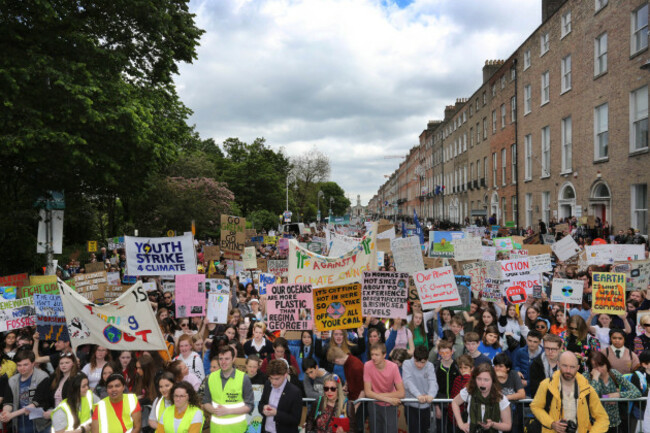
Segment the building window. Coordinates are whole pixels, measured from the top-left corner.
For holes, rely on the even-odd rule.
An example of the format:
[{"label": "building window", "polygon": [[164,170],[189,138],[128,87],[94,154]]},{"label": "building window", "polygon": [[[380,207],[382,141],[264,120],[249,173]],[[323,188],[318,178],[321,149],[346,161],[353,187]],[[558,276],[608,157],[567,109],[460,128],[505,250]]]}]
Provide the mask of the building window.
[{"label": "building window", "polygon": [[484,106],[485,106],[487,102],[487,98],[485,90],[482,95],[483,105]]},{"label": "building window", "polygon": [[531,53],[530,49],[529,49],[524,52],[524,70],[528,69],[531,65]]},{"label": "building window", "polygon": [[474,128],[472,127],[470,127],[469,135],[470,139],[470,147],[471,149],[474,145]]},{"label": "building window", "polygon": [[513,97],[511,97],[511,123],[514,123],[516,120],[516,99],[513,95]]},{"label": "building window", "polygon": [[595,11],[597,12],[608,4],[608,0],[595,0]]},{"label": "building window", "polygon": [[532,89],[530,84],[524,87],[524,97],[525,105],[524,110],[525,114],[527,114],[531,112],[532,103]]},{"label": "building window", "polygon": [[501,128],[504,128],[506,125],[506,108],[505,104],[502,104],[500,108],[501,108]]},{"label": "building window", "polygon": [[481,178],[481,169],[480,160],[478,160],[476,161],[477,171],[477,179],[480,180]]},{"label": "building window", "polygon": [[492,154],[492,163],[493,183],[493,187],[495,187],[496,189],[497,183],[497,162],[498,156],[496,152]]},{"label": "building window", "polygon": [[502,210],[501,215],[503,220],[502,221],[502,222],[505,226],[505,222],[507,218],[506,205],[506,199],[507,198],[503,197],[501,199],[501,206]]},{"label": "building window", "polygon": [[506,85],[506,78],[505,73],[501,78],[501,89],[504,89]]},{"label": "building window", "polygon": [[547,126],[541,129],[541,166],[542,178],[550,176],[550,165],[551,161],[550,150],[550,128],[551,127]]},{"label": "building window", "polygon": [[463,137],[463,152],[467,151],[467,132],[464,132]]},{"label": "building window", "polygon": [[547,71],[541,74],[541,105],[543,105],[549,102],[550,96],[550,84],[549,71]]},{"label": "building window", "polygon": [[470,180],[475,180],[474,173],[474,162],[470,163]]},{"label": "building window", "polygon": [[483,120],[483,139],[487,139],[488,131],[487,118],[484,117]]},{"label": "building window", "polygon": [[572,171],[572,119],[570,116],[563,119],[561,124],[562,130],[562,171],[563,173]]},{"label": "building window", "polygon": [[479,108],[480,110],[479,102],[479,98],[477,98],[476,101],[476,110],[478,113]]},{"label": "building window", "polygon": [[647,3],[632,13],[631,22],[631,54],[634,54],[648,47],[648,5]]},{"label": "building window", "polygon": [[517,155],[516,144],[512,144],[511,147],[511,172],[512,184],[516,184],[517,182],[516,163],[517,165]]},{"label": "building window", "polygon": [[547,32],[541,35],[540,36],[540,57],[544,55],[545,53],[549,51],[549,33]]},{"label": "building window", "polygon": [[571,11],[567,11],[562,15],[561,32],[561,38],[563,38],[568,34],[571,32]]},{"label": "building window", "polygon": [[526,212],[525,223],[526,227],[531,227],[531,226],[533,219],[533,213],[532,194],[530,193],[526,193],[525,198],[525,207]]},{"label": "building window", "polygon": [[476,142],[477,144],[480,143],[481,140],[480,127],[479,123],[477,121],[476,126]]},{"label": "building window", "polygon": [[496,132],[497,124],[497,117],[496,110],[493,110],[492,113],[492,130],[494,134]]},{"label": "building window", "polygon": [[542,193],[542,220],[547,224],[549,223],[550,219],[551,210],[550,207],[550,191],[545,191],[543,192]]},{"label": "building window", "polygon": [[631,186],[631,226],[634,228],[639,230],[641,234],[648,234],[647,226],[648,216],[647,184],[636,184]]},{"label": "building window", "polygon": [[596,38],[594,44],[594,75],[597,76],[606,72],[607,70],[607,33],[605,32]]},{"label": "building window", "polygon": [[643,150],[648,148],[648,87],[647,85],[630,93],[630,151],[634,151]]},{"label": "building window", "polygon": [[511,200],[512,208],[512,220],[516,222],[517,220],[517,196],[512,196]]},{"label": "building window", "polygon": [[513,65],[510,70],[511,74],[510,75],[510,80],[513,81],[515,80],[516,76],[516,69]]},{"label": "building window", "polygon": [[502,161],[501,162],[501,166],[502,186],[506,186],[506,170],[507,166],[506,164],[507,160],[506,155],[507,151],[504,147],[501,152],[501,157]]},{"label": "building window", "polygon": [[532,136],[533,135],[529,134],[525,136],[524,152],[525,166],[524,164],[525,173],[524,171],[525,180],[532,180]]},{"label": "building window", "polygon": [[571,89],[572,85],[571,79],[572,63],[571,55],[568,55],[562,59],[561,64],[561,70],[562,78],[561,89],[562,93],[563,93]]},{"label": "building window", "polygon": [[603,159],[608,157],[608,102],[595,108],[594,113],[594,157],[596,160]]},{"label": "building window", "polygon": [[484,157],[483,163],[484,165],[483,170],[485,178],[486,178],[485,185],[487,188],[488,181],[487,177],[488,169],[488,158],[486,157]]},{"label": "building window", "polygon": [[491,88],[491,93],[492,97],[495,97],[496,95],[496,84],[493,84]]}]

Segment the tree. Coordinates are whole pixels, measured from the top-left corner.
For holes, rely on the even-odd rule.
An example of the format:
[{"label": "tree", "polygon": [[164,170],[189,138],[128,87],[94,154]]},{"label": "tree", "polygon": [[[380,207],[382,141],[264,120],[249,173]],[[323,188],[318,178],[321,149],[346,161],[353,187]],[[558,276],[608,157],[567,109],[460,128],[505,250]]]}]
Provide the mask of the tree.
[{"label": "tree", "polygon": [[[327,216],[330,208],[333,216],[341,216],[347,213],[347,211],[351,204],[350,200],[346,197],[343,189],[335,182],[325,182],[319,184],[319,189],[323,191],[324,195],[322,203],[324,203],[325,210],[322,210],[322,215]],[[330,198],[334,198],[333,199],[330,206]]]},{"label": "tree", "polygon": [[295,176],[298,187],[295,192],[294,199],[297,206],[297,211],[305,216],[314,217],[317,215],[310,209],[310,205],[314,202],[314,198],[317,193],[317,184],[328,180],[330,173],[330,163],[329,158],[314,147],[308,151],[291,159],[292,165],[291,173]]},{"label": "tree", "polygon": [[263,229],[267,231],[277,228],[279,221],[279,216],[274,214],[267,210],[258,210],[250,213],[246,218],[247,223],[250,222],[252,226],[259,231]]}]

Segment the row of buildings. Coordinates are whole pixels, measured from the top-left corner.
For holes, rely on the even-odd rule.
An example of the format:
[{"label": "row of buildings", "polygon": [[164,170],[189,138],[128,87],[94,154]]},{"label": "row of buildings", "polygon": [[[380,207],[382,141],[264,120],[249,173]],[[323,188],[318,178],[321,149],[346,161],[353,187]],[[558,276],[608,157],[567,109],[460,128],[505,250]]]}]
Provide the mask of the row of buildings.
[{"label": "row of buildings", "polygon": [[486,60],[483,70],[483,83],[471,96],[459,99],[445,108],[443,119],[428,122],[414,146],[368,204],[367,213],[390,218],[411,217],[416,210],[421,219],[460,222],[495,215],[499,224],[513,223],[519,227],[535,226],[538,221],[592,215],[606,221],[616,230],[632,227],[648,234],[648,185],[650,181],[650,159],[648,143],[648,85],[650,80],[648,41],[649,2],[637,0],[542,0],[542,23],[506,60]]}]

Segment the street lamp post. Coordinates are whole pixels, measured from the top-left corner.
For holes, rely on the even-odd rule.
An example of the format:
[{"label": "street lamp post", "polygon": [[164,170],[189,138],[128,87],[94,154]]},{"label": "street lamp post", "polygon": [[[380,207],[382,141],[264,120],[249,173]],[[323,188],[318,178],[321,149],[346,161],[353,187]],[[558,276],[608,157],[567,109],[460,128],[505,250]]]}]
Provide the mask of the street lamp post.
[{"label": "street lamp post", "polygon": [[324,195],[323,191],[321,190],[319,190],[317,196],[317,205],[318,209],[317,216],[318,222],[320,225],[321,219],[320,204],[320,200]]},{"label": "street lamp post", "polygon": [[332,211],[332,203],[335,202],[334,198],[332,197],[330,197],[329,202],[329,217],[331,221]]}]

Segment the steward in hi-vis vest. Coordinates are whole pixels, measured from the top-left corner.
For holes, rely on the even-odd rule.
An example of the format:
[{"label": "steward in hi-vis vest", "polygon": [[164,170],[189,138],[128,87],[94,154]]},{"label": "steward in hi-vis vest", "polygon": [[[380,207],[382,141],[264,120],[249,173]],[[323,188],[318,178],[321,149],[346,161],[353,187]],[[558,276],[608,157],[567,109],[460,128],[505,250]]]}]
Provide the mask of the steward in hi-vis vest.
[{"label": "steward in hi-vis vest", "polygon": [[141,427],[141,409],[136,396],[133,394],[124,394],[126,382],[124,378],[121,374],[112,374],[107,381],[107,387],[108,397],[100,401],[95,407],[92,418],[92,433],[140,433]]},{"label": "steward in hi-vis vest", "polygon": [[161,418],[159,418],[156,433],[201,433],[203,428],[204,421],[204,417],[200,399],[192,385],[185,381],[182,381],[175,384],[170,393],[171,397],[173,398],[174,404],[165,409]]},{"label": "steward in hi-vis vest", "polygon": [[234,356],[234,349],[228,345],[219,349],[219,362],[221,369],[210,374],[203,398],[203,409],[211,414],[210,429],[211,433],[244,433],[248,427],[245,415],[251,412],[254,406],[254,396],[251,382],[247,375],[240,371],[233,368]]},{"label": "steward in hi-vis vest", "polygon": [[[77,413],[79,421],[79,427],[81,427],[83,432],[90,432],[91,425],[92,421],[93,395],[92,391],[87,390],[85,395],[80,397],[80,407]],[[56,430],[54,423],[51,429],[51,433],[56,433],[56,431],[70,431],[75,430],[74,423],[73,409],[69,405],[68,399],[64,399],[54,410],[51,415],[53,422],[59,412],[60,413],[64,414],[66,419],[66,424],[65,428]],[[87,377],[86,380],[86,388],[87,386]]]}]

